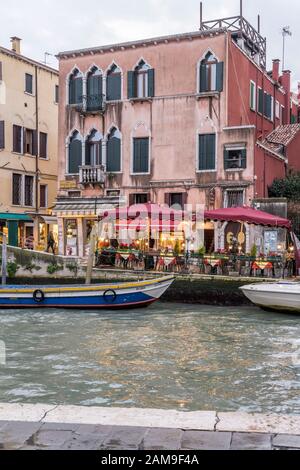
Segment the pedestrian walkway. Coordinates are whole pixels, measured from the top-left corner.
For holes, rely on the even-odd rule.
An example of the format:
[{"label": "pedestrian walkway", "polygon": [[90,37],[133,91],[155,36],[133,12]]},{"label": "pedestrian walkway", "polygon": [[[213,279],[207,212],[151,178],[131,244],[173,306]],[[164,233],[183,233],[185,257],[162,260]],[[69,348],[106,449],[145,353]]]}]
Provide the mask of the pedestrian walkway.
[{"label": "pedestrian walkway", "polygon": [[187,413],[174,411],[63,406],[0,404],[0,449],[5,450],[184,450],[279,450],[293,449],[300,450],[300,416],[264,415],[240,413],[194,412]]}]

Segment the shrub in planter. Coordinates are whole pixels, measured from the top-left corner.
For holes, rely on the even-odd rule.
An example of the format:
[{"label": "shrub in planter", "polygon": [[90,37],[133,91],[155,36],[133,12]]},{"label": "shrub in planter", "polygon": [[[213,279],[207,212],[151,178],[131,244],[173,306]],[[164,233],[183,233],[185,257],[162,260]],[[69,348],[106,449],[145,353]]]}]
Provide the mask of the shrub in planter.
[{"label": "shrub in planter", "polygon": [[19,268],[19,266],[14,262],[8,262],[7,265],[7,273],[9,278],[14,278]]},{"label": "shrub in planter", "polygon": [[59,265],[51,263],[51,264],[48,265],[47,270],[48,274],[52,275],[59,271],[63,270],[63,267]]}]

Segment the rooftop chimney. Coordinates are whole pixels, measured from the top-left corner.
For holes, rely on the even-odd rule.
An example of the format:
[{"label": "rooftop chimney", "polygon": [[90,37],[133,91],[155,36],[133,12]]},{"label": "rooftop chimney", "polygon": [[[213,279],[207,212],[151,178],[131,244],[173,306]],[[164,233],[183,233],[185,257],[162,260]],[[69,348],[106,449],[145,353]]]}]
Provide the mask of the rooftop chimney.
[{"label": "rooftop chimney", "polygon": [[11,37],[12,51],[13,51],[18,54],[21,54],[21,39],[17,37]]},{"label": "rooftop chimney", "polygon": [[273,61],[273,65],[272,76],[273,80],[277,82],[279,81],[279,76],[280,64],[280,60],[278,59],[274,59]]}]

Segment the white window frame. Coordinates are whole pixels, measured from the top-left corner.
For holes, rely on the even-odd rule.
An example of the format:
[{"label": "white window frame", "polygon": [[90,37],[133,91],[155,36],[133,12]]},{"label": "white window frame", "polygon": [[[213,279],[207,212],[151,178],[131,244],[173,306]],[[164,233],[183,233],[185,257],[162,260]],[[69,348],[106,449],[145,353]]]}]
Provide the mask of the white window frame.
[{"label": "white window frame", "polygon": [[[11,191],[12,202],[12,206],[15,207],[23,207],[23,198],[24,194],[23,181],[23,174],[19,173],[20,172],[13,171],[11,174],[11,185],[12,193]],[[20,198],[20,204],[14,204],[13,197],[14,188],[13,183],[14,179],[14,175],[19,175],[21,178]]]},{"label": "white window frame", "polygon": [[[12,206],[15,207],[23,207],[30,208],[34,207],[35,201],[35,175],[29,174],[24,174],[20,173],[17,171],[13,171],[12,174],[11,184],[12,192],[11,196],[12,198]],[[13,175],[17,175],[21,176],[21,193],[20,204],[16,205],[17,204],[13,204]],[[29,205],[25,205],[25,176],[29,176],[33,178],[32,199],[32,205],[28,206]]]},{"label": "white window frame", "polygon": [[[218,166],[217,155],[218,157],[218,134],[214,128],[213,132],[201,132],[197,131],[196,138],[196,173],[210,173],[217,172]],[[215,149],[215,167],[214,169],[204,170],[199,170],[199,149],[200,151],[199,142],[199,136],[202,135],[207,135],[210,134],[215,134],[215,144],[216,142]]]},{"label": "white window frame", "polygon": [[[252,80],[250,80],[250,109],[255,112],[256,112],[257,106],[257,89],[256,82],[255,82]],[[253,92],[253,96],[254,104],[251,99],[251,98],[252,86],[254,86]]]},{"label": "white window frame", "polygon": [[278,100],[276,100],[275,107],[275,115],[276,119],[280,119],[280,104]]},{"label": "white window frame", "polygon": [[271,121],[274,122],[274,98],[275,97],[271,96]]},{"label": "white window frame", "polygon": [[[34,79],[34,75],[28,72],[25,72],[24,77],[24,93],[30,96],[34,96],[35,94],[35,88]],[[32,92],[28,92],[26,89],[26,75],[30,75],[32,78]]]},{"label": "white window frame", "polygon": [[245,200],[246,194],[245,188],[229,188],[224,191],[224,200],[223,202],[224,208],[229,208],[228,205],[228,193],[231,192],[243,192],[243,205],[245,204]]},{"label": "white window frame", "polygon": [[[259,85],[257,88],[257,112],[259,115],[263,115],[263,111],[262,113],[259,109],[259,99],[260,93],[258,92],[262,91],[262,89]],[[264,99],[264,93],[263,95],[263,101]],[[263,102],[263,106],[264,108],[264,104]]]}]

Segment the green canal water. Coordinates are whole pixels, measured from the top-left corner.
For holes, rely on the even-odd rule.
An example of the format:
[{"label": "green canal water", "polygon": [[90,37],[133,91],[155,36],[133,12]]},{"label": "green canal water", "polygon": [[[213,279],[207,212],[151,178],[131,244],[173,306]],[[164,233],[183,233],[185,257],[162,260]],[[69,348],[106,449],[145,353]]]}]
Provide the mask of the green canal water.
[{"label": "green canal water", "polygon": [[273,412],[300,414],[300,316],[264,313],[254,307],[238,308],[205,307],[158,303],[148,309],[121,312],[55,311],[0,311],[0,340],[6,345],[6,365],[0,365],[0,402],[10,402],[154,408],[189,410],[203,410]]}]

